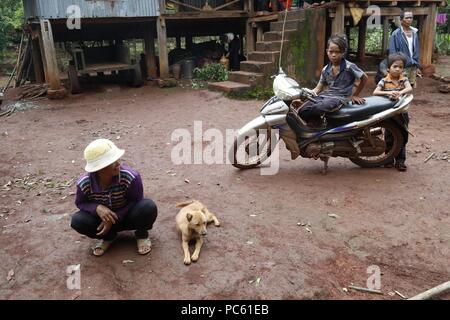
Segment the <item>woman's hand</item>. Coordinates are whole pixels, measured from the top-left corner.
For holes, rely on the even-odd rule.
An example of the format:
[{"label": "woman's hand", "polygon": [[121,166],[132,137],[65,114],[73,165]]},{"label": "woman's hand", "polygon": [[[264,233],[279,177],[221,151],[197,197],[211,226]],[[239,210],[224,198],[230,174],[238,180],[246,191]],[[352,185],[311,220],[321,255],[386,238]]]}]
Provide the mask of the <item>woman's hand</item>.
[{"label": "woman's hand", "polygon": [[118,220],[118,218],[116,214],[111,210],[105,206],[103,205],[98,205],[96,211],[98,216],[101,218],[102,222],[108,222],[112,224],[115,224]]},{"label": "woman's hand", "polygon": [[112,223],[108,222],[105,222],[103,220],[97,229],[97,231],[100,231],[95,235],[101,236],[106,235],[110,230],[112,226]]},{"label": "woman's hand", "polygon": [[357,96],[352,96],[351,99],[353,103],[359,104],[363,104],[365,103],[365,99],[362,98]]}]

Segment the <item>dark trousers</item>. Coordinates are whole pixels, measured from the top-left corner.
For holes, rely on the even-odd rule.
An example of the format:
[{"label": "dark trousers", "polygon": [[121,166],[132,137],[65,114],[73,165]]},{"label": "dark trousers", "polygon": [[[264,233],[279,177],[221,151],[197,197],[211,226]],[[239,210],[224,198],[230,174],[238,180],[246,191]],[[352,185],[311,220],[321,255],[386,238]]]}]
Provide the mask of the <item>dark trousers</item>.
[{"label": "dark trousers", "polygon": [[240,63],[239,54],[237,53],[230,54],[229,60],[230,66],[230,70],[233,71],[239,71],[240,69]]},{"label": "dark trousers", "polygon": [[72,216],[71,223],[71,227],[79,233],[87,236],[91,238],[108,240],[112,240],[117,236],[117,232],[127,230],[135,230],[135,236],[139,239],[143,239],[148,237],[148,230],[152,229],[153,223],[155,222],[157,215],[157,206],[151,199],[143,199],[134,206],[128,213],[123,220],[114,224],[106,235],[100,236],[96,235],[99,231],[97,229],[101,222],[99,215],[83,211],[78,211]]},{"label": "dark trousers", "polygon": [[[407,131],[403,129],[401,131],[403,136],[404,142],[398,154],[395,158],[395,162],[399,162],[399,163],[407,161],[406,160],[406,145],[408,141],[408,137],[409,135]],[[392,136],[388,131],[385,136],[386,148],[386,150],[390,150],[391,147],[392,149],[393,142],[393,138]],[[409,116],[407,112],[400,114],[401,118],[402,117],[407,128],[409,124]]]},{"label": "dark trousers", "polygon": [[316,102],[309,101],[304,104],[299,111],[299,116],[307,122],[314,120],[318,120],[321,117],[326,114],[337,110],[341,107],[342,103],[341,99],[333,97],[319,96],[314,98]]}]

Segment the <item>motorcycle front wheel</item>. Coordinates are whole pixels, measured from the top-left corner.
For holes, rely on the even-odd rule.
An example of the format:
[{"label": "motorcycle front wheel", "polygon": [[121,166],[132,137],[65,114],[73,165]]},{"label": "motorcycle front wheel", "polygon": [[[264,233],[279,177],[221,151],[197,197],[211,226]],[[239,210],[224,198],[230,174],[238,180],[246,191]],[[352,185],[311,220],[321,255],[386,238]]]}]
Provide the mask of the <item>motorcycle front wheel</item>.
[{"label": "motorcycle front wheel", "polygon": [[382,122],[372,126],[369,130],[374,133],[371,137],[377,138],[385,142],[386,146],[388,146],[388,140],[389,140],[391,147],[386,149],[386,150],[383,154],[376,156],[361,156],[349,159],[357,165],[364,168],[370,168],[379,167],[389,163],[394,163],[395,158],[398,154],[400,150],[403,145],[404,139],[401,131],[399,127],[389,122]]},{"label": "motorcycle front wheel", "polygon": [[243,138],[236,137],[234,140],[233,148],[233,159],[231,159],[231,162],[234,167],[241,169],[249,169],[254,168],[258,166],[270,157],[272,150],[271,135],[270,130],[267,130],[267,134],[261,136],[259,130],[256,130],[251,136],[247,136]]}]

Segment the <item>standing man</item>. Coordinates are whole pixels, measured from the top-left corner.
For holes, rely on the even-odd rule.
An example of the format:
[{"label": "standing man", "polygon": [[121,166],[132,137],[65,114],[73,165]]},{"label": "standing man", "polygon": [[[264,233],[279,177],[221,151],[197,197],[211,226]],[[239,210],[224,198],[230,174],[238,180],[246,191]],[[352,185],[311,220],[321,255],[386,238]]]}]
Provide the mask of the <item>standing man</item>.
[{"label": "standing man", "polygon": [[402,11],[400,14],[400,20],[401,26],[393,32],[390,39],[389,54],[401,53],[405,55],[407,60],[404,71],[405,76],[407,76],[412,87],[416,87],[416,76],[421,77],[419,58],[420,50],[417,29],[411,26],[413,19],[413,13],[409,11]]}]

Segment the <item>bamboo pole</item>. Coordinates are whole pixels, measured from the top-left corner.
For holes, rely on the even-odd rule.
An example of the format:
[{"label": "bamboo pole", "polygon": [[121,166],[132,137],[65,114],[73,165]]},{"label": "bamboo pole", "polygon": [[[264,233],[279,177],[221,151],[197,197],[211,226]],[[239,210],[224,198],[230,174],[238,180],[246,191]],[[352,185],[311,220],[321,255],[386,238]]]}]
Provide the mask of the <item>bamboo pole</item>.
[{"label": "bamboo pole", "polygon": [[7,90],[16,72],[16,66],[13,70],[13,72],[12,72],[10,77],[5,87],[3,88],[2,93],[5,93]]},{"label": "bamboo pole", "polygon": [[24,38],[24,34],[22,32],[21,39],[19,49],[18,55],[17,58],[15,70],[19,70],[19,66],[21,58],[23,47]]},{"label": "bamboo pole", "polygon": [[351,286],[347,286],[350,288],[354,290],[355,290],[363,292],[372,293],[383,295],[383,293],[381,291],[377,290],[355,286],[349,285]]},{"label": "bamboo pole", "polygon": [[446,291],[450,290],[450,280],[446,282],[441,284],[424,292],[417,295],[413,297],[408,299],[409,300],[425,300],[430,299],[435,296],[439,295],[445,292]]}]

